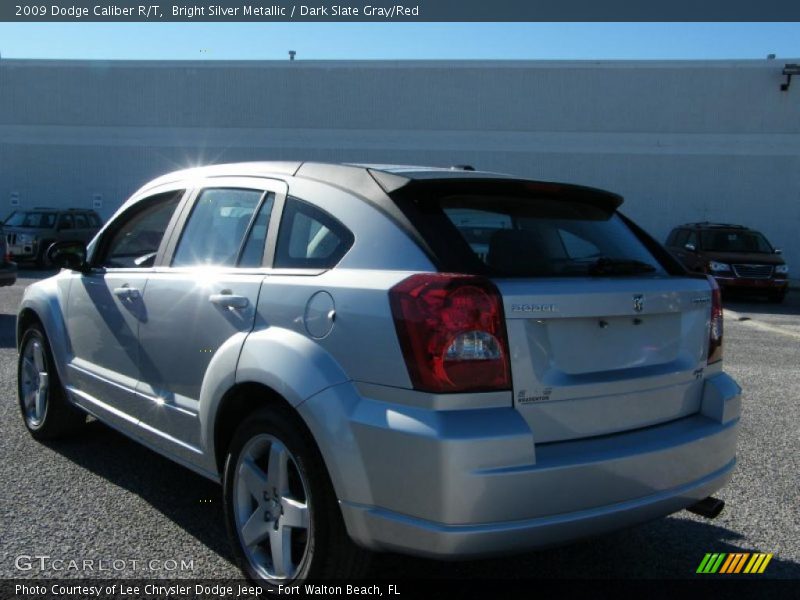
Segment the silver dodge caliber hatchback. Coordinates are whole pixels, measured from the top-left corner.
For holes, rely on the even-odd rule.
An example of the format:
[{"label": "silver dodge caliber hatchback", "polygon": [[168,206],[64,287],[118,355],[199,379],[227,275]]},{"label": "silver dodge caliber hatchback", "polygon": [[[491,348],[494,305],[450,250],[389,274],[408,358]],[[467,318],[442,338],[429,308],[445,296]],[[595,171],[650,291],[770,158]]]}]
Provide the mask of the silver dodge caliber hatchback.
[{"label": "silver dodge caliber hatchback", "polygon": [[721,504],[710,496],[727,482],[734,468],[741,390],[722,369],[722,310],[715,282],[687,274],[656,241],[617,211],[623,200],[613,193],[579,186],[539,182],[465,169],[266,162],[214,166],[172,173],[149,183],[128,200],[90,243],[58,242],[48,252],[62,272],[27,288],[18,314],[19,401],[25,424],[35,438],[45,439],[80,427],[88,414],[223,486],[227,525],[236,557],[247,577],[272,585],[298,579],[358,576],[371,549],[441,558],[475,557],[552,545],[657,518],[687,508],[712,517]]}]

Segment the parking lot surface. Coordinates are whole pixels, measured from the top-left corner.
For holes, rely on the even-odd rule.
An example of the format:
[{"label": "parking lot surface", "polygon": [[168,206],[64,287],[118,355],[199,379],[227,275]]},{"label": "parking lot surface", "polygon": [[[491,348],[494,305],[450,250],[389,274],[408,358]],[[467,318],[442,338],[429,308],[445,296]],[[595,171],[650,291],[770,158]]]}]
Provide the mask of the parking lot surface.
[{"label": "parking lot surface", "polygon": [[[40,445],[27,434],[20,417],[16,397],[15,313],[25,286],[47,274],[23,270],[16,285],[0,289],[0,511],[0,577],[149,577],[238,578],[224,532],[220,487],[142,447],[98,423],[92,423],[80,437]],[[800,293],[794,291],[783,305],[726,300],[725,341],[725,366],[744,389],[738,466],[731,483],[717,495],[728,503],[721,516],[711,522],[684,511],[645,525],[563,547],[492,560],[446,563],[392,555],[376,556],[369,575],[390,580],[411,577],[475,578],[538,577],[567,578],[690,578],[707,552],[762,552],[775,554],[762,577],[800,578]],[[55,560],[80,561],[80,569],[69,568]]]}]

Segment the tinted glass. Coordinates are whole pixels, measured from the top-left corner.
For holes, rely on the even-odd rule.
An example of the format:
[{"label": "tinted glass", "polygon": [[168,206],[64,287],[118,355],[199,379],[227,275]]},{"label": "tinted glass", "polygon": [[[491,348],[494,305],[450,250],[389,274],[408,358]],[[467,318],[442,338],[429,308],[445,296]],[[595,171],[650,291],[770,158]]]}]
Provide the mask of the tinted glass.
[{"label": "tinted glass", "polygon": [[677,247],[684,247],[687,242],[689,235],[689,230],[680,229],[675,237],[674,245]]},{"label": "tinted glass", "polygon": [[75,222],[72,215],[62,215],[59,219],[59,229],[75,229]]},{"label": "tinted glass", "polygon": [[234,266],[246,233],[263,193],[256,190],[230,189],[205,189],[199,196],[184,229],[172,262],[172,266],[219,265]]},{"label": "tinted glass", "polygon": [[74,217],[75,223],[75,227],[80,229],[84,229],[89,227],[88,220],[84,214],[75,214]]},{"label": "tinted glass", "polygon": [[56,219],[56,214],[49,212],[34,212],[16,211],[9,216],[4,225],[16,227],[43,228],[50,228],[54,227]]},{"label": "tinted glass", "polygon": [[[426,203],[425,212],[431,224],[435,224],[435,233],[453,247],[460,260],[458,270],[501,277],[619,275],[647,273],[664,273],[662,267],[615,212],[590,203],[567,199],[470,196],[451,196]],[[434,229],[427,227],[430,236]]]},{"label": "tinted glass", "polygon": [[772,253],[775,251],[762,234],[753,231],[735,230],[707,230],[702,233],[702,242],[703,250],[719,252],[764,253]]},{"label": "tinted glass", "polygon": [[279,232],[274,266],[280,268],[331,268],[341,259],[353,243],[353,235],[343,224],[318,208],[294,198],[288,198],[284,209]]},{"label": "tinted glass", "polygon": [[264,200],[250,229],[241,255],[239,259],[238,266],[243,267],[257,267],[262,265],[263,258],[269,221],[274,201],[274,194],[270,192]]},{"label": "tinted glass", "polygon": [[97,261],[99,265],[111,268],[139,268],[152,266],[162,239],[171,218],[184,192],[172,192],[167,194],[162,194],[142,201],[122,215],[112,226],[109,239],[101,243],[105,250]]},{"label": "tinted glass", "polygon": [[88,219],[91,227],[98,228],[101,226],[101,222],[99,218],[96,214],[92,213],[88,213]]}]

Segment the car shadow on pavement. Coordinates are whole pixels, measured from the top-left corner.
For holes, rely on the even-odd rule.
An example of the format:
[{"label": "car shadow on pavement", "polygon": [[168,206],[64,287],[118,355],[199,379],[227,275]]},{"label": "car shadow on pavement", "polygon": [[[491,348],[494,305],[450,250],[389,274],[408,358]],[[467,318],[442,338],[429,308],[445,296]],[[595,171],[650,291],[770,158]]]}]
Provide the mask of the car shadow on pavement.
[{"label": "car shadow on pavement", "polygon": [[[488,559],[452,562],[444,562],[389,554],[379,555],[372,562],[372,576],[383,579],[402,579],[405,573],[425,573],[425,578],[443,578],[518,579],[522,578],[569,579],[688,579],[713,578],[717,575],[697,575],[696,571],[706,553],[773,552],[771,548],[750,548],[734,544],[743,536],[710,521],[696,521],[683,516],[688,513],[678,513],[674,516],[665,518],[639,526],[593,538],[569,545],[550,548],[528,553]],[[741,578],[765,578],[800,579],[800,564],[791,560],[782,560],[779,555],[774,555],[763,575],[735,575]]]},{"label": "car shadow on pavement", "polygon": [[725,296],[723,299],[724,308],[741,313],[769,315],[800,315],[800,290],[792,290],[787,296],[783,303],[777,304],[765,300],[761,300],[744,296]]},{"label": "car shadow on pavement", "polygon": [[[771,547],[753,548],[736,545],[741,535],[721,525],[726,512],[718,522],[697,520],[684,512],[639,526],[565,546],[491,559],[447,562],[390,554],[375,554],[369,573],[371,578],[403,580],[423,573],[425,578],[444,579],[481,578],[486,579],[519,578],[691,578],[716,576],[694,574],[705,553],[775,552]],[[91,423],[80,439],[46,442],[50,448],[84,468],[140,497],[211,550],[229,561],[233,560],[227,541],[222,508],[222,492],[220,486],[164,458],[96,421]],[[800,579],[800,564],[774,555],[764,575],[738,577]],[[725,510],[735,514],[735,507],[729,505]],[[210,503],[199,500],[212,498]]]},{"label": "car shadow on pavement", "polygon": [[141,498],[211,550],[229,561],[234,561],[228,545],[222,506],[222,488],[217,484],[165,458],[97,421],[92,421],[78,437],[44,442],[49,448],[82,467]]}]

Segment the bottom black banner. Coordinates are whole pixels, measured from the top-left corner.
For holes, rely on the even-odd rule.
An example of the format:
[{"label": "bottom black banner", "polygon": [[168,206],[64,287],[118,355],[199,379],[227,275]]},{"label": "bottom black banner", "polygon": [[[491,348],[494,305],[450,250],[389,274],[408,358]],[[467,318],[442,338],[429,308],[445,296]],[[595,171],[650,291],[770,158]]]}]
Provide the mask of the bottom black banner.
[{"label": "bottom black banner", "polygon": [[537,579],[490,580],[483,579],[435,580],[409,579],[393,581],[334,581],[279,585],[270,587],[243,580],[226,580],[156,579],[146,580],[124,579],[48,579],[0,580],[0,598],[26,600],[83,600],[87,599],[164,600],[244,600],[281,597],[290,598],[384,598],[388,600],[413,600],[417,598],[445,597],[462,599],[496,597],[500,599],[553,597],[562,598],[613,598],[617,600],[623,595],[645,599],[699,597],[705,598],[730,597],[739,600],[743,598],[797,598],[798,582],[789,580],[711,577],[702,579],[680,580],[559,580]]}]

